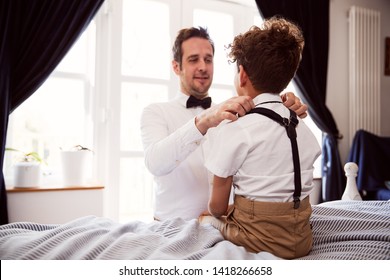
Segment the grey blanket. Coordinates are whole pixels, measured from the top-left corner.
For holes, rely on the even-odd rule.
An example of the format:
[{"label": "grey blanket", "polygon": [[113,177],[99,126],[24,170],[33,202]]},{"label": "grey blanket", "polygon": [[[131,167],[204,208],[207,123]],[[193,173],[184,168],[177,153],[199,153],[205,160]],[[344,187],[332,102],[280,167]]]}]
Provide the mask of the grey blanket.
[{"label": "grey blanket", "polygon": [[[88,216],[60,225],[39,224],[26,222],[21,222],[0,226],[0,259],[113,259],[117,260],[126,259],[186,259],[190,260],[203,259],[279,259],[270,253],[262,252],[256,254],[248,252],[243,248],[224,240],[219,232],[211,226],[200,226],[196,220],[186,221],[179,219],[174,219],[162,222],[145,223],[137,221],[121,224],[105,218]],[[374,201],[354,202],[336,201],[313,206],[313,214],[311,219],[313,228],[314,245],[310,254],[302,259],[390,259],[390,201]]]},{"label": "grey blanket", "polygon": [[390,201],[333,201],[313,206],[312,222],[314,243],[311,251],[309,255],[300,259],[327,259],[332,260],[336,259],[351,260],[390,260]]}]

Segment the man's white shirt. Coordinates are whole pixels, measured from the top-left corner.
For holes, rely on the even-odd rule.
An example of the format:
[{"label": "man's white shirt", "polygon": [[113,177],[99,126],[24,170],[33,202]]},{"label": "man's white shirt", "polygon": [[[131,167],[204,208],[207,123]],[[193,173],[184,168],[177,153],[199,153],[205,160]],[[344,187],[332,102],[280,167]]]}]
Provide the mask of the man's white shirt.
[{"label": "man's white shirt", "polygon": [[186,103],[189,96],[179,93],[174,99],[168,102],[151,104],[144,109],[141,119],[141,131],[145,154],[145,163],[148,169],[154,176],[154,185],[155,199],[154,204],[155,214],[155,218],[162,220],[176,217],[180,217],[186,220],[196,218],[207,208],[209,193],[209,182],[210,174],[204,166],[204,159],[201,147],[204,137],[199,131],[195,125],[195,116],[201,113],[204,109],[200,107],[186,109]]}]

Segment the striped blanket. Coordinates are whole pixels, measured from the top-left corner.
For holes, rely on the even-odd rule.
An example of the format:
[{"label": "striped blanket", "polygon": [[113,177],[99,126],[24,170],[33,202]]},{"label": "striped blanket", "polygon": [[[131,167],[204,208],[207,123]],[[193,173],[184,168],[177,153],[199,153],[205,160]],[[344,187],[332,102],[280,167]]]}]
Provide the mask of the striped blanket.
[{"label": "striped blanket", "polygon": [[[59,225],[55,225],[20,222],[0,226],[0,259],[112,259],[118,260],[129,259],[137,260],[144,259],[187,259],[191,260],[202,259],[253,259],[279,259],[271,254],[264,251],[257,254],[247,252],[244,248],[235,245],[223,239],[219,232],[211,226],[200,226],[196,220],[186,221],[178,218],[162,222],[145,223],[138,221],[121,224],[102,217],[87,216]],[[385,259],[390,260],[390,201],[368,201],[358,202],[335,201],[313,206],[312,224],[313,228],[314,244],[311,253],[302,259]]]},{"label": "striped blanket", "polygon": [[309,255],[300,259],[310,259],[315,260],[322,259],[366,260],[370,259],[383,260],[390,260],[390,201],[334,201],[313,206],[312,222],[314,243],[311,251]]}]

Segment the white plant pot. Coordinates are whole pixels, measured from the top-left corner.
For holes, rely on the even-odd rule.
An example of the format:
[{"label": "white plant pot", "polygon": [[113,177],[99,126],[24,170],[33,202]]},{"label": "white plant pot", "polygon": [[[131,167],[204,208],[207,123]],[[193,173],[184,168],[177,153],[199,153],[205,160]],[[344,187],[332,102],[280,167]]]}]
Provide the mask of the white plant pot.
[{"label": "white plant pot", "polygon": [[62,177],[64,186],[84,186],[87,184],[87,180],[91,173],[91,164],[92,156],[90,151],[86,150],[82,150],[78,151],[61,151],[62,169]]},{"label": "white plant pot", "polygon": [[38,187],[40,183],[40,176],[41,174],[40,163],[36,162],[19,162],[14,164],[14,186],[17,187],[24,187],[28,188],[33,187]]}]

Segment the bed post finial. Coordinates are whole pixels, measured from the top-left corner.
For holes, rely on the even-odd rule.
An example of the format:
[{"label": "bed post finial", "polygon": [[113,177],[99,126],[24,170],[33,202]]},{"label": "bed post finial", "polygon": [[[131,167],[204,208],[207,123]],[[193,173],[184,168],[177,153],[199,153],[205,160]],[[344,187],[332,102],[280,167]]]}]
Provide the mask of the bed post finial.
[{"label": "bed post finial", "polygon": [[344,168],[346,177],[347,177],[346,187],[341,199],[344,200],[362,200],[362,199],[359,192],[357,188],[356,180],[358,169],[358,165],[353,162],[349,162],[345,164]]}]

